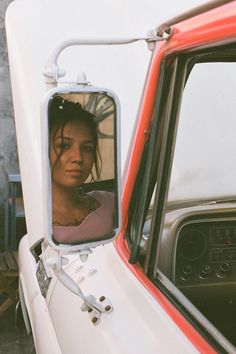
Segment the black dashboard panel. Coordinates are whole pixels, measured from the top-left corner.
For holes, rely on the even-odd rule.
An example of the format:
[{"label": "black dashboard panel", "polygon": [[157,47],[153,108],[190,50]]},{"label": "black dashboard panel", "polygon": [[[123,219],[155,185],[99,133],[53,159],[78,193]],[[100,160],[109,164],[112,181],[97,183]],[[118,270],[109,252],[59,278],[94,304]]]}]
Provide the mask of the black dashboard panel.
[{"label": "black dashboard panel", "polygon": [[176,250],[176,255],[174,275],[176,285],[188,285],[209,283],[209,282],[236,281],[236,219],[228,219],[227,217],[220,219],[213,219],[192,220],[182,224],[176,236],[177,245]]},{"label": "black dashboard panel", "polygon": [[235,199],[232,201],[214,201],[202,204],[177,204],[166,211],[163,230],[160,236],[160,241],[158,251],[157,266],[161,273],[173,283],[178,289],[178,295],[182,302],[187,300],[209,321],[228,339],[235,345],[236,313],[236,204]]},{"label": "black dashboard panel", "polygon": [[160,237],[157,262],[157,266],[163,274],[173,282],[178,288],[187,292],[191,292],[191,296],[197,295],[197,291],[208,291],[214,292],[216,288],[225,292],[232,293],[232,288],[236,297],[236,200],[220,202],[212,202],[201,204],[185,205],[185,204],[173,206],[171,210],[167,210],[165,215],[163,231]]}]

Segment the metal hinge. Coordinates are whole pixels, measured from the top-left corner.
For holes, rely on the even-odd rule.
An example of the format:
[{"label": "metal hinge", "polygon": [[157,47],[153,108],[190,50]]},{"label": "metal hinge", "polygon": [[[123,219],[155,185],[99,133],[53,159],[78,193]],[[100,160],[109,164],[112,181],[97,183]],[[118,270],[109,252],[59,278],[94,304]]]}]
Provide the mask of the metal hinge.
[{"label": "metal hinge", "polygon": [[152,30],[149,31],[147,35],[146,41],[148,45],[149,50],[153,51],[155,47],[155,43],[159,41],[163,41],[168,40],[171,36],[173,32],[173,28],[169,26],[162,25],[156,29]]}]

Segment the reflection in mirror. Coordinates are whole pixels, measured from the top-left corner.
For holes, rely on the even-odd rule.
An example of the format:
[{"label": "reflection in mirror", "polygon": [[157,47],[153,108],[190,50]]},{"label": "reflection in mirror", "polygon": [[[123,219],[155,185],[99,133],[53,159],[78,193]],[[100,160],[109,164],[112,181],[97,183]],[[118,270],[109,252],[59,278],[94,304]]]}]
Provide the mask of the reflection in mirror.
[{"label": "reflection in mirror", "polygon": [[99,92],[81,93],[58,93],[50,100],[48,109],[49,129],[49,149],[51,172],[52,206],[52,216],[53,236],[55,243],[74,244],[86,243],[103,239],[108,239],[113,236],[117,218],[117,208],[115,204],[117,185],[116,170],[115,166],[116,160],[115,132],[116,108],[114,100],[109,94]]}]

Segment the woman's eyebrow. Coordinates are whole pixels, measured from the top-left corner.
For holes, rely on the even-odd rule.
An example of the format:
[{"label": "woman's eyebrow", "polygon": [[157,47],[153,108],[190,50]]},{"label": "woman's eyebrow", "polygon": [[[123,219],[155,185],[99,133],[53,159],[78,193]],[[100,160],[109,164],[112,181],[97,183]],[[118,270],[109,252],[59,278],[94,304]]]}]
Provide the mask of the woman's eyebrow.
[{"label": "woman's eyebrow", "polygon": [[[54,139],[56,140],[65,140],[72,141],[75,139],[65,136],[59,136]],[[91,144],[95,144],[94,140],[90,139],[92,140],[86,140],[81,142],[84,144],[89,144],[87,143]]]},{"label": "woman's eyebrow", "polygon": [[58,136],[54,139],[56,140],[60,140],[58,139],[63,140],[61,139],[66,140],[64,139],[69,140],[73,140],[73,139],[69,137],[63,136],[59,135],[61,136]]}]

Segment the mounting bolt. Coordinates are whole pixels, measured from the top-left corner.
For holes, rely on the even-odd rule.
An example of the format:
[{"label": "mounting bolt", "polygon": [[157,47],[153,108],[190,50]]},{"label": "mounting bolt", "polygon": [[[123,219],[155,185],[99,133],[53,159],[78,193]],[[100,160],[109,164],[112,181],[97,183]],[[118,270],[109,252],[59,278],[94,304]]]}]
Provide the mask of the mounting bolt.
[{"label": "mounting bolt", "polygon": [[99,299],[100,302],[103,302],[105,300],[105,296],[101,296]]},{"label": "mounting bolt", "polygon": [[165,28],[165,31],[169,36],[172,32],[172,28],[170,26]]},{"label": "mounting bolt", "polygon": [[98,324],[99,320],[99,318],[95,316],[94,316],[91,321],[93,322],[91,323],[95,324],[93,325]]}]

